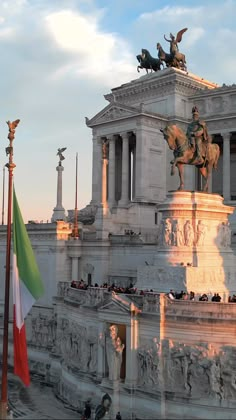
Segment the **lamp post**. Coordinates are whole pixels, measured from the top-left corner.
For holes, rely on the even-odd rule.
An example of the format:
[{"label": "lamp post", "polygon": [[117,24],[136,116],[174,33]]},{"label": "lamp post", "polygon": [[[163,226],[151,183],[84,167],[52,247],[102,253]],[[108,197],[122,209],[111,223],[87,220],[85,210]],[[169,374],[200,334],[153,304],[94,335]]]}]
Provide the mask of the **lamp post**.
[{"label": "lamp post", "polygon": [[5,165],[8,169],[9,178],[8,179],[8,203],[7,226],[7,233],[6,256],[5,288],[4,316],[4,325],[3,342],[2,365],[2,383],[1,390],[0,413],[0,419],[7,419],[8,384],[7,378],[8,370],[8,335],[9,313],[10,270],[11,244],[11,227],[12,205],[12,195],[13,175],[13,171],[16,166],[13,161],[13,142],[15,134],[15,130],[20,121],[19,119],[12,122],[8,121],[9,132],[8,137],[9,141],[9,145],[6,149],[6,155],[9,156],[9,162]]}]

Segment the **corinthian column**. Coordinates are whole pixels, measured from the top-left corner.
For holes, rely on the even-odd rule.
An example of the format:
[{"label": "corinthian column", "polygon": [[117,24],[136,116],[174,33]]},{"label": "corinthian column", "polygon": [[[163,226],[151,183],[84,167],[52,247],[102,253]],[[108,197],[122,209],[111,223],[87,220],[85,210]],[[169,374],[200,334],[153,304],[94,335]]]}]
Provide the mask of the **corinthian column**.
[{"label": "corinthian column", "polygon": [[148,193],[148,154],[146,138],[147,137],[143,128],[140,125],[136,130],[136,142],[135,165],[135,195],[134,199],[137,201],[144,201]]},{"label": "corinthian column", "polygon": [[116,137],[112,136],[111,137],[107,137],[109,141],[109,153],[108,172],[108,199],[109,207],[112,208],[115,204],[115,138]]},{"label": "corinthian column", "polygon": [[104,209],[108,207],[107,198],[107,176],[108,158],[108,144],[107,140],[104,140],[102,144],[102,180],[101,199],[101,203]]},{"label": "corinthian column", "polygon": [[124,133],[121,135],[122,139],[122,183],[121,198],[119,202],[119,205],[124,205],[125,207],[128,203],[129,199],[129,137],[128,133]]},{"label": "corinthian column", "polygon": [[230,188],[230,143],[231,133],[225,133],[222,135],[223,139],[223,194],[224,200],[228,201],[229,200],[231,199]]},{"label": "corinthian column", "polygon": [[94,134],[93,139],[93,143],[92,164],[92,197],[91,204],[100,204],[101,200],[101,189],[102,177],[101,173],[102,165],[102,140]]}]

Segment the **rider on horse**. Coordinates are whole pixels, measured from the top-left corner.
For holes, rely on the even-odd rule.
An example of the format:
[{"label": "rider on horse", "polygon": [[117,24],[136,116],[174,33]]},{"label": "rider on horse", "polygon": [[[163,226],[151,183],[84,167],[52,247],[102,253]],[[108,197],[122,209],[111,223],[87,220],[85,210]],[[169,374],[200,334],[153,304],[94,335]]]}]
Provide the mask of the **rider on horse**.
[{"label": "rider on horse", "polygon": [[[188,139],[190,147],[195,147],[196,151],[196,158],[198,162],[198,164],[202,164],[204,162],[203,155],[205,158],[206,150],[204,153],[202,149],[202,144],[206,146],[207,144],[211,142],[211,138],[208,133],[207,127],[205,121],[199,119],[199,114],[198,109],[195,105],[192,109],[192,115],[193,119],[191,123],[188,125],[186,135]],[[203,149],[207,149],[206,147]]]}]

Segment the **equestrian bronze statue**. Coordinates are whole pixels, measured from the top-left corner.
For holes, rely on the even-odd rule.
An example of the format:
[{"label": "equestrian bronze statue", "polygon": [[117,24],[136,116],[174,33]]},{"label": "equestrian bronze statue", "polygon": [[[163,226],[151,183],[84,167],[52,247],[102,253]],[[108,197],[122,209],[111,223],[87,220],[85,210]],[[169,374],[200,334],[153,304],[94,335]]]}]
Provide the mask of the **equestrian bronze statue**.
[{"label": "equestrian bronze statue", "polygon": [[193,107],[192,112],[193,118],[189,125],[188,125],[186,134],[176,125],[168,125],[163,129],[159,130],[163,133],[164,138],[167,142],[170,149],[173,150],[174,158],[171,162],[171,175],[174,175],[176,165],[177,166],[180,180],[179,190],[184,189],[184,164],[193,165],[197,167],[205,180],[204,191],[208,191],[209,181],[212,172],[212,168],[216,169],[220,153],[220,149],[218,145],[212,143],[211,137],[208,133],[205,121],[200,120],[197,107]]}]

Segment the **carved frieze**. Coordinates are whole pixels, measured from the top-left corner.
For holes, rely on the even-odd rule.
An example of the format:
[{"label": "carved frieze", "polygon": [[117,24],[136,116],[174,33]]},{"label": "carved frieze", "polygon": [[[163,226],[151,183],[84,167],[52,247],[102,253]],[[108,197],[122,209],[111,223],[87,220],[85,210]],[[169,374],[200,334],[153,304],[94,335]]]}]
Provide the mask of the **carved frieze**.
[{"label": "carved frieze", "polygon": [[56,314],[50,316],[40,313],[36,316],[32,315],[31,320],[30,336],[29,341],[31,345],[44,349],[53,348],[56,343],[56,337],[57,321]]},{"label": "carved frieze", "polygon": [[78,369],[84,372],[95,372],[97,368],[97,339],[98,335],[96,330],[92,331],[81,325],[76,322],[72,322],[65,318],[60,318],[57,333],[57,352],[62,355],[65,363],[69,366],[74,366]]},{"label": "carved frieze", "polygon": [[[191,220],[177,219],[172,219],[168,217],[161,221],[158,231],[158,245],[163,247],[174,246],[183,246],[187,247],[198,246],[200,247],[206,245],[206,237],[210,235],[209,230],[207,226],[207,222],[200,220],[193,224]],[[231,243],[231,230],[229,222],[223,222],[218,225],[217,230],[217,237],[212,239],[214,244],[217,243],[219,247],[226,248],[230,247]]]},{"label": "carved frieze", "polygon": [[183,393],[194,398],[206,397],[215,399],[219,401],[224,400],[234,400],[236,397],[236,387],[235,383],[236,377],[236,348],[228,346],[222,347],[219,349],[205,343],[193,345],[186,344],[165,339],[160,343],[156,337],[139,347],[137,354],[139,372],[138,381],[138,385],[147,389],[160,391],[162,386],[167,391],[172,392]]}]

